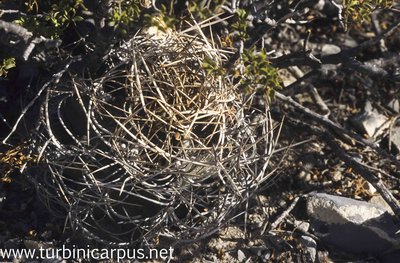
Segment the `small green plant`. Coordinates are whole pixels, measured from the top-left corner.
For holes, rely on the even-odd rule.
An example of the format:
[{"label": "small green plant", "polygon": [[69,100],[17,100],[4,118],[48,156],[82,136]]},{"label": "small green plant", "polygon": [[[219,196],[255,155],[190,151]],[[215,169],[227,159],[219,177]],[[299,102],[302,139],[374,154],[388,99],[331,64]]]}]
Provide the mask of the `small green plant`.
[{"label": "small green plant", "polygon": [[343,14],[345,22],[347,23],[351,22],[356,23],[362,23],[370,20],[370,16],[373,11],[377,9],[384,8],[388,8],[392,6],[394,1],[392,0],[341,0],[344,8]]},{"label": "small green plant", "polygon": [[49,21],[56,29],[60,28],[62,32],[70,23],[74,23],[83,20],[83,18],[77,15],[77,9],[80,7],[84,8],[83,0],[76,0],[72,1],[68,0],[58,2],[57,4],[52,4],[50,12],[45,16],[45,20]]},{"label": "small green plant", "polygon": [[138,21],[141,12],[143,8],[142,7],[139,0],[132,0],[124,1],[118,0],[120,1],[113,1],[112,8],[111,16],[109,18],[108,25],[113,28],[122,32],[122,33],[126,33],[128,28],[134,23]]},{"label": "small green plant", "polygon": [[226,1],[226,0],[205,1],[200,1],[199,0],[195,1],[189,1],[188,6],[188,10],[194,17],[199,19],[200,21],[203,20],[207,19],[218,13],[222,10],[221,7]]},{"label": "small green plant", "polygon": [[7,77],[8,71],[12,68],[16,67],[15,58],[7,58],[2,60],[0,66],[0,77]]},{"label": "small green plant", "polygon": [[262,50],[256,53],[254,49],[249,50],[245,50],[242,58],[244,67],[242,74],[238,75],[241,78],[239,87],[243,90],[245,94],[248,94],[261,91],[265,96],[267,100],[274,98],[276,91],[282,89],[280,77],[278,73],[278,69],[273,67],[267,57],[266,51]]},{"label": "small green plant", "polygon": [[248,27],[247,21],[248,13],[243,9],[237,9],[236,12],[235,17],[235,21],[231,26],[231,28],[235,31],[237,35],[240,40],[244,40],[248,39],[249,36],[247,31]]},{"label": "small green plant", "polygon": [[78,15],[78,9],[86,9],[82,0],[42,1],[34,0],[24,1],[26,8],[27,16],[22,16],[14,21],[16,23],[24,27],[38,36],[43,36],[47,38],[56,39],[60,37],[68,26],[84,19]]},{"label": "small green plant", "polygon": [[[234,79],[234,82],[239,82],[239,89],[245,94],[250,94],[258,92],[262,93],[268,101],[274,98],[276,91],[282,89],[281,80],[277,68],[273,67],[268,59],[266,52],[262,50],[259,52],[255,52],[255,48],[250,50],[244,50],[242,58],[242,64],[238,66],[242,69],[236,69],[228,70]],[[224,76],[227,71],[225,68],[210,57],[205,57],[202,67],[207,73],[209,75],[220,76]]]}]

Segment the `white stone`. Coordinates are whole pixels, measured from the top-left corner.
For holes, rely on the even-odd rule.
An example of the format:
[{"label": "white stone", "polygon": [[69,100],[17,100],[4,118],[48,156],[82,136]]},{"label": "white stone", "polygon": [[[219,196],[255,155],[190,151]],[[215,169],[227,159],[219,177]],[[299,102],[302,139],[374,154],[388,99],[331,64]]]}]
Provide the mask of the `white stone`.
[{"label": "white stone", "polygon": [[323,241],[339,248],[345,251],[357,254],[369,253],[378,255],[389,249],[392,249],[400,245],[400,239],[394,237],[395,232],[399,229],[386,208],[382,206],[369,203],[348,198],[321,193],[311,193],[306,197],[307,201],[307,213],[310,218],[310,226],[315,235],[322,239]]},{"label": "white stone", "polygon": [[361,131],[365,132],[370,138],[375,138],[380,135],[390,126],[390,122],[388,118],[377,111],[373,109],[371,103],[367,101],[363,112],[353,117],[352,120],[353,124]]}]

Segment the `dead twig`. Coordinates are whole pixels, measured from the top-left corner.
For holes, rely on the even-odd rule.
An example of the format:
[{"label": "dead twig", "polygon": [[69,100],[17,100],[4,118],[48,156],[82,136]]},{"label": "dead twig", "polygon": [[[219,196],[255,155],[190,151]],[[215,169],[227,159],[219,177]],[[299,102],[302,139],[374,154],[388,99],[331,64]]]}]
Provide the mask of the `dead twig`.
[{"label": "dead twig", "polygon": [[[252,33],[252,35],[249,40],[247,40],[244,44],[244,48],[246,49],[250,49],[264,37],[264,35],[271,31],[271,30],[275,28],[286,21],[286,20],[296,16],[299,15],[307,13],[310,9],[306,8],[305,9],[292,12],[284,16],[277,21],[273,20],[272,20],[268,23],[263,23],[258,26]],[[231,68],[240,57],[241,53],[239,49],[235,54],[231,56],[229,60],[225,62],[223,67],[227,69]]]},{"label": "dead twig", "polygon": [[354,159],[354,158],[347,154],[345,150],[340,147],[334,135],[330,131],[325,128],[318,127],[309,123],[294,119],[290,117],[286,117],[287,122],[289,122],[296,126],[304,127],[310,130],[313,134],[318,136],[324,140],[334,151],[340,159],[367,181],[374,186],[385,201],[392,209],[396,216],[400,216],[400,206],[398,202],[379,177],[378,177],[370,170],[382,173],[382,171],[376,168],[367,165],[361,162]]},{"label": "dead twig", "polygon": [[[0,43],[1,45],[14,48],[15,56],[20,58],[26,61],[29,57],[36,46],[41,43],[45,43],[45,47],[51,47],[58,46],[62,43],[58,40],[54,40],[41,37],[33,37],[33,33],[32,33],[23,27],[14,23],[7,22],[0,19]],[[18,39],[16,42],[14,38]]]},{"label": "dead twig", "polygon": [[[399,19],[386,30],[382,32],[373,38],[369,40],[363,42],[359,45],[353,48],[345,49],[340,52],[335,54],[331,54],[319,57],[315,57],[311,56],[308,52],[301,51],[299,52],[295,52],[272,59],[271,60],[273,66],[281,68],[286,68],[290,66],[309,66],[313,68],[321,68],[323,64],[335,64],[346,63],[347,67],[348,62],[354,61],[354,57],[356,56],[364,50],[369,47],[375,45],[385,38],[391,35],[400,25],[400,19]],[[365,70],[373,68],[366,67]],[[385,76],[387,77],[387,73]]]},{"label": "dead twig", "polygon": [[352,145],[358,144],[364,147],[368,147],[372,149],[376,152],[388,159],[400,169],[400,162],[393,156],[377,146],[365,139],[361,136],[345,129],[339,124],[330,120],[327,116],[323,116],[315,112],[295,101],[291,98],[284,95],[278,92],[276,94],[276,98],[291,105],[301,112],[305,114],[325,127],[331,130],[340,138],[346,142]]},{"label": "dead twig", "polygon": [[310,93],[314,102],[315,103],[317,104],[321,111],[323,115],[324,116],[328,117],[330,114],[330,110],[320,95],[316,87],[310,83],[308,86]]},{"label": "dead twig", "polygon": [[80,60],[80,57],[77,57],[68,62],[61,71],[53,75],[52,79],[45,83],[37,93],[35,97],[28,103],[22,111],[20,115],[13,126],[10,132],[1,142],[3,144],[8,144],[7,142],[10,137],[11,137],[18,127],[18,126],[20,122],[28,111],[35,103],[40,97],[43,92],[44,91],[49,87],[52,85],[56,85],[60,80],[67,70],[72,63]]},{"label": "dead twig", "polygon": [[[281,222],[285,219],[294,208],[298,202],[300,197],[296,197],[292,202],[290,206],[268,227],[268,232],[269,232],[276,229]],[[263,235],[266,231],[267,227],[267,223],[261,233]]]},{"label": "dead twig", "polygon": [[396,199],[381,180],[375,174],[370,171],[370,167],[355,159],[346,153],[338,144],[335,139],[332,135],[328,133],[324,133],[323,135],[326,139],[325,141],[330,145],[344,162],[360,175],[367,181],[373,185],[377,190],[382,197],[386,202],[392,209],[396,216],[400,216],[400,205]]}]

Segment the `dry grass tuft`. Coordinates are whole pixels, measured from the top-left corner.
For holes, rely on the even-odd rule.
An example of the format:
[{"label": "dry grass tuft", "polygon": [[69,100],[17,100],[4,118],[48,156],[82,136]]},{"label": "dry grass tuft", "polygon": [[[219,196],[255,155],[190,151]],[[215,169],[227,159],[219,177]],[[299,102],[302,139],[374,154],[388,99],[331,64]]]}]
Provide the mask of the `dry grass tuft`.
[{"label": "dry grass tuft", "polygon": [[139,34],[129,42],[112,51],[104,76],[91,81],[71,77],[70,83],[60,83],[55,87],[48,89],[42,109],[42,121],[38,152],[50,174],[38,179],[38,185],[42,187],[43,197],[56,214],[56,207],[66,209],[73,226],[97,240],[107,244],[126,245],[140,242],[147,245],[156,245],[159,238],[164,237],[180,241],[197,239],[211,234],[237,215],[239,206],[246,202],[269,176],[266,171],[274,145],[273,129],[267,106],[255,108],[255,95],[242,95],[226,75],[208,73],[202,65],[211,59],[218,66],[226,62],[229,51],[217,48],[216,43],[209,42],[200,29],[200,25],[194,25],[191,32],[183,33],[170,32],[157,35]]}]

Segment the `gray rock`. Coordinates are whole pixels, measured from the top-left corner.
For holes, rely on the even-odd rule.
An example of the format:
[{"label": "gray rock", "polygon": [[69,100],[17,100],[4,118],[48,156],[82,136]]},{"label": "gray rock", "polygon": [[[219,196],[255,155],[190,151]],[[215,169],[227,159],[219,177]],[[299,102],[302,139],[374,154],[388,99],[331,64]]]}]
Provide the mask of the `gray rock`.
[{"label": "gray rock", "polygon": [[340,53],[341,52],[341,48],[339,46],[331,44],[326,44],[322,45],[321,53],[325,55],[334,54]]},{"label": "gray rock", "polygon": [[242,250],[238,249],[237,253],[237,257],[239,262],[244,262],[246,260],[246,256]]},{"label": "gray rock", "polygon": [[307,213],[311,222],[311,228],[318,237],[325,243],[336,247],[350,253],[359,254],[381,255],[386,251],[394,248],[400,245],[400,239],[395,237],[395,233],[399,228],[394,222],[385,207],[347,198],[320,193],[312,193],[307,196]]},{"label": "gray rock", "polygon": [[296,228],[297,229],[305,233],[308,232],[310,225],[308,222],[296,220],[295,219],[294,224]]},{"label": "gray rock", "polygon": [[340,224],[351,222],[355,224],[361,224],[371,219],[381,216],[387,212],[385,208],[381,206],[369,204],[365,202],[343,197],[331,195],[323,193],[312,193],[308,195],[307,212],[314,219],[326,222]]},{"label": "gray rock", "polygon": [[392,215],[394,215],[394,213],[392,209],[380,195],[375,195],[371,197],[371,198],[368,202],[375,205],[379,205],[383,207]]},{"label": "gray rock", "polygon": [[317,253],[317,245],[316,241],[312,238],[304,235],[300,237],[300,243],[306,248],[309,253],[311,261],[311,262],[315,262]]},{"label": "gray rock", "polygon": [[390,133],[389,140],[390,138],[390,143],[396,147],[399,152],[400,150],[400,126],[393,126],[391,130],[390,129]]},{"label": "gray rock", "polygon": [[358,41],[356,40],[348,34],[344,34],[342,35],[338,35],[339,40],[340,38],[341,43],[344,47],[351,48],[353,48],[359,45]]},{"label": "gray rock", "polygon": [[352,117],[351,120],[352,124],[361,132],[366,133],[370,137],[375,138],[383,133],[383,131],[389,127],[390,123],[387,117],[379,113],[377,110],[373,109],[371,103],[367,101],[363,112]]},{"label": "gray rock", "polygon": [[389,108],[390,108],[394,111],[398,113],[400,113],[400,101],[397,99],[392,99],[388,104]]},{"label": "gray rock", "polygon": [[336,54],[341,52],[341,48],[339,46],[332,44],[324,44],[322,45],[318,43],[313,43],[309,42],[308,44],[308,48],[312,49],[315,54],[326,55],[332,54]]}]

